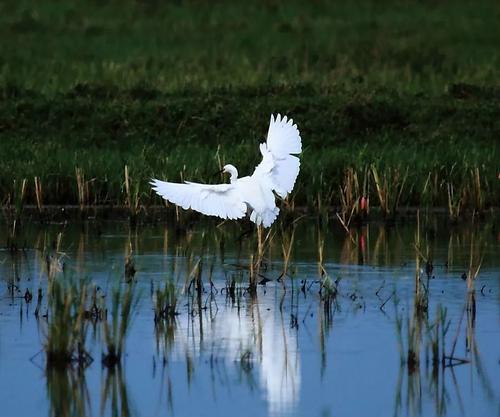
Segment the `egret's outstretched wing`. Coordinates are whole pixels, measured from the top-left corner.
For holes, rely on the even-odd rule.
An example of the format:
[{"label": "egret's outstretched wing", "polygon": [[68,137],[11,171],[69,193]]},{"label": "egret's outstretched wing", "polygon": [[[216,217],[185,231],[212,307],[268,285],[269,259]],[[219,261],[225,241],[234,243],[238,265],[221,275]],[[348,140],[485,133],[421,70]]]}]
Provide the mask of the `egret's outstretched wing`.
[{"label": "egret's outstretched wing", "polygon": [[217,216],[226,219],[238,219],[245,216],[247,208],[246,203],[243,202],[236,186],[232,184],[222,184],[212,185],[187,182],[183,184],[160,181],[152,178],[151,183],[154,190],[165,199],[180,206],[185,209],[190,208],[207,215]]},{"label": "egret's outstretched wing", "polygon": [[256,168],[253,175],[257,175],[261,176],[267,180],[270,187],[280,196],[284,199],[293,188],[300,169],[300,162],[299,158],[293,155],[301,153],[302,149],[301,139],[299,131],[293,121],[285,116],[282,119],[279,113],[275,119],[272,114],[267,137],[267,142],[260,145],[260,150],[263,157],[262,161]]},{"label": "egret's outstretched wing", "polygon": [[287,119],[287,116],[283,116],[283,119],[279,113],[275,118],[271,115],[270,123],[267,138],[267,147],[276,157],[281,158],[291,154],[298,154],[302,152],[302,147],[300,134],[298,130],[297,125],[293,123],[293,119]]}]

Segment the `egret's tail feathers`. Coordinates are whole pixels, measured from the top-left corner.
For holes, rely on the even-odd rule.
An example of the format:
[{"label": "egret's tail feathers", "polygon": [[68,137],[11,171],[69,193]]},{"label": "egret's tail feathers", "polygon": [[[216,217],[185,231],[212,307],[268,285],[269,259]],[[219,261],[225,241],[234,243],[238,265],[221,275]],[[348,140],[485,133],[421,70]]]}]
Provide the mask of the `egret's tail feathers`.
[{"label": "egret's tail feathers", "polygon": [[274,207],[273,209],[267,209],[261,213],[257,213],[255,210],[251,212],[250,216],[250,220],[257,225],[261,225],[265,227],[270,227],[277,217],[280,211],[278,207]]}]

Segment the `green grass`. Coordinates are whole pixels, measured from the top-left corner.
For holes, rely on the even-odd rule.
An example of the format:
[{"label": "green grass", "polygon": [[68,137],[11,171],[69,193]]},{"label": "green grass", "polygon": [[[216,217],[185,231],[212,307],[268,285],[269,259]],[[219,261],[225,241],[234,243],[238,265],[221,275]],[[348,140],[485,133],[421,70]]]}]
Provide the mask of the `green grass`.
[{"label": "green grass", "polygon": [[220,1],[214,2],[137,0],[45,2],[6,0],[0,7],[0,35],[3,40],[0,46],[0,81],[44,92],[65,90],[80,82],[107,83],[126,88],[145,83],[170,91],[189,86],[208,89],[227,85],[310,82],[327,86],[347,84],[388,85],[404,91],[419,89],[439,91],[450,82],[498,83],[500,63],[500,28],[498,24],[500,4],[493,0],[472,2],[372,0],[341,2],[318,0],[313,2],[266,0],[250,2]]},{"label": "green grass", "polygon": [[[251,173],[259,159],[258,142],[265,137],[269,114],[278,110],[294,116],[300,128],[304,144],[302,167],[295,194],[297,204],[313,204],[318,193],[325,197],[330,190],[334,191],[331,203],[339,204],[338,188],[342,181],[344,169],[349,166],[360,168],[372,163],[383,173],[385,168],[410,168],[402,203],[420,204],[427,176],[431,171],[439,176],[436,194],[430,204],[446,206],[446,180],[459,188],[470,181],[470,168],[480,167],[486,205],[500,201],[496,176],[499,166],[500,108],[500,98],[485,98],[483,89],[463,99],[450,94],[432,96],[398,95],[388,90],[348,92],[339,90],[318,90],[308,84],[294,87],[213,90],[209,93],[193,91],[169,94],[152,91],[153,98],[137,98],[132,91],[113,91],[97,87],[80,87],[52,98],[24,92],[0,102],[0,112],[3,116],[0,138],[0,188],[3,195],[11,194],[15,179],[29,178],[26,202],[35,203],[34,176],[41,177],[44,203],[79,203],[75,167],[81,167],[89,184],[88,203],[121,203],[125,202],[124,166],[128,165],[132,184],[140,183],[142,203],[160,202],[149,192],[148,179],[153,176],[176,181],[182,177],[194,180],[219,180],[209,176],[218,169],[217,148],[223,163],[235,163],[242,175]],[[376,201],[375,189],[372,185],[372,202]]]},{"label": "green grass", "polygon": [[[271,112],[287,113],[297,121],[303,137],[302,171],[294,194],[297,205],[314,205],[319,195],[328,204],[340,204],[339,189],[347,166],[361,170],[374,163],[381,175],[392,169],[409,170],[400,204],[447,206],[447,183],[451,182],[457,191],[471,194],[471,168],[479,167],[484,206],[499,205],[500,139],[500,4],[494,1],[379,1],[329,2],[325,1],[191,2],[130,1],[86,2],[73,0],[68,2],[5,1],[0,6],[0,158],[0,197],[3,203],[13,202],[14,180],[28,179],[25,202],[35,204],[34,176],[40,177],[44,204],[79,204],[75,167],[81,168],[87,182],[86,204],[125,203],[124,166],[128,165],[132,188],[138,188],[141,204],[160,203],[147,188],[150,177],[215,181],[208,176],[218,169],[217,147],[223,162],[235,164],[242,175],[250,174],[259,159],[258,142],[264,138]],[[373,180],[370,189],[372,205],[377,201]],[[426,185],[427,177],[432,179],[432,187]]]}]

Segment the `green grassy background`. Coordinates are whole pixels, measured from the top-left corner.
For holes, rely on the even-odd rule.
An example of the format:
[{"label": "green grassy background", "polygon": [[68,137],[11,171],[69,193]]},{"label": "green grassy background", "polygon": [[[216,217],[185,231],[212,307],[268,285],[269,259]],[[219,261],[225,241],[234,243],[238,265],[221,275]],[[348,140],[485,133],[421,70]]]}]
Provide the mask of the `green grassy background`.
[{"label": "green grassy background", "polygon": [[[270,112],[287,113],[297,121],[304,141],[303,166],[295,195],[296,203],[313,205],[318,193],[330,204],[339,204],[338,190],[347,166],[361,170],[373,163],[382,171],[410,169],[402,204],[447,205],[446,184],[451,183],[459,190],[471,186],[470,170],[478,166],[486,205],[499,205],[500,83],[500,3],[493,0],[469,1],[297,1],[213,2],[191,1],[6,1],[0,5],[0,199],[11,202],[21,179],[28,178],[27,202],[34,202],[33,176],[41,177],[45,203],[77,203],[75,167],[82,168],[89,186],[88,203],[123,203],[123,168],[127,164],[144,203],[158,202],[148,190],[148,177],[202,180],[218,168],[218,157],[239,167],[241,174],[250,174],[259,157],[257,143],[265,137]],[[430,195],[422,194],[428,177],[434,179]]]}]

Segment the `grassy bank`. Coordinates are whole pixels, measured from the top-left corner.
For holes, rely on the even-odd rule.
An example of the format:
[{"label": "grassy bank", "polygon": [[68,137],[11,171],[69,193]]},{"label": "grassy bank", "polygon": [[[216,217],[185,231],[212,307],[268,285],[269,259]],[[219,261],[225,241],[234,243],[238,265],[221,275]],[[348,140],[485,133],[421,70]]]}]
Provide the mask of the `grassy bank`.
[{"label": "grassy bank", "polygon": [[[366,167],[375,166],[380,176],[399,174],[401,182],[408,168],[406,183],[401,198],[402,204],[447,205],[447,183],[453,185],[459,194],[472,183],[471,170],[477,167],[485,205],[499,202],[498,172],[500,150],[496,138],[500,137],[500,92],[455,86],[450,93],[439,96],[399,95],[386,91],[319,91],[309,85],[295,87],[221,90],[204,93],[189,91],[176,94],[166,94],[146,89],[116,90],[98,86],[79,86],[67,93],[51,98],[25,91],[15,92],[0,102],[0,153],[1,189],[4,196],[12,194],[15,180],[28,179],[26,201],[36,203],[34,176],[39,178],[45,203],[79,203],[79,185],[85,184],[85,203],[123,203],[125,198],[124,167],[128,165],[130,192],[138,191],[143,203],[152,202],[153,195],[149,192],[148,179],[154,176],[176,181],[182,178],[203,181],[220,179],[209,176],[218,169],[220,163],[234,163],[242,174],[250,174],[260,158],[258,143],[266,136],[269,113],[280,111],[294,116],[301,130],[304,143],[301,171],[295,193],[296,204],[314,204],[319,196],[330,204],[340,204],[339,188],[345,184],[344,171],[349,167],[356,169],[361,183]],[[373,172],[368,175],[373,201],[377,200]]]},{"label": "grassy bank", "polygon": [[368,194],[374,206],[391,199],[389,204],[481,209],[499,204],[500,140],[500,26],[498,22],[500,7],[495,1],[468,2],[381,2],[361,1],[353,3],[264,1],[237,5],[233,2],[125,2],[17,2],[0,4],[0,84],[0,196],[2,204],[119,204],[140,205],[160,202],[149,190],[148,181],[153,176],[170,180],[219,181],[210,176],[223,163],[234,163],[243,175],[250,174],[259,159],[258,144],[265,136],[270,113],[287,113],[297,121],[304,141],[301,172],[293,198],[298,205],[353,205],[346,200]]}]

